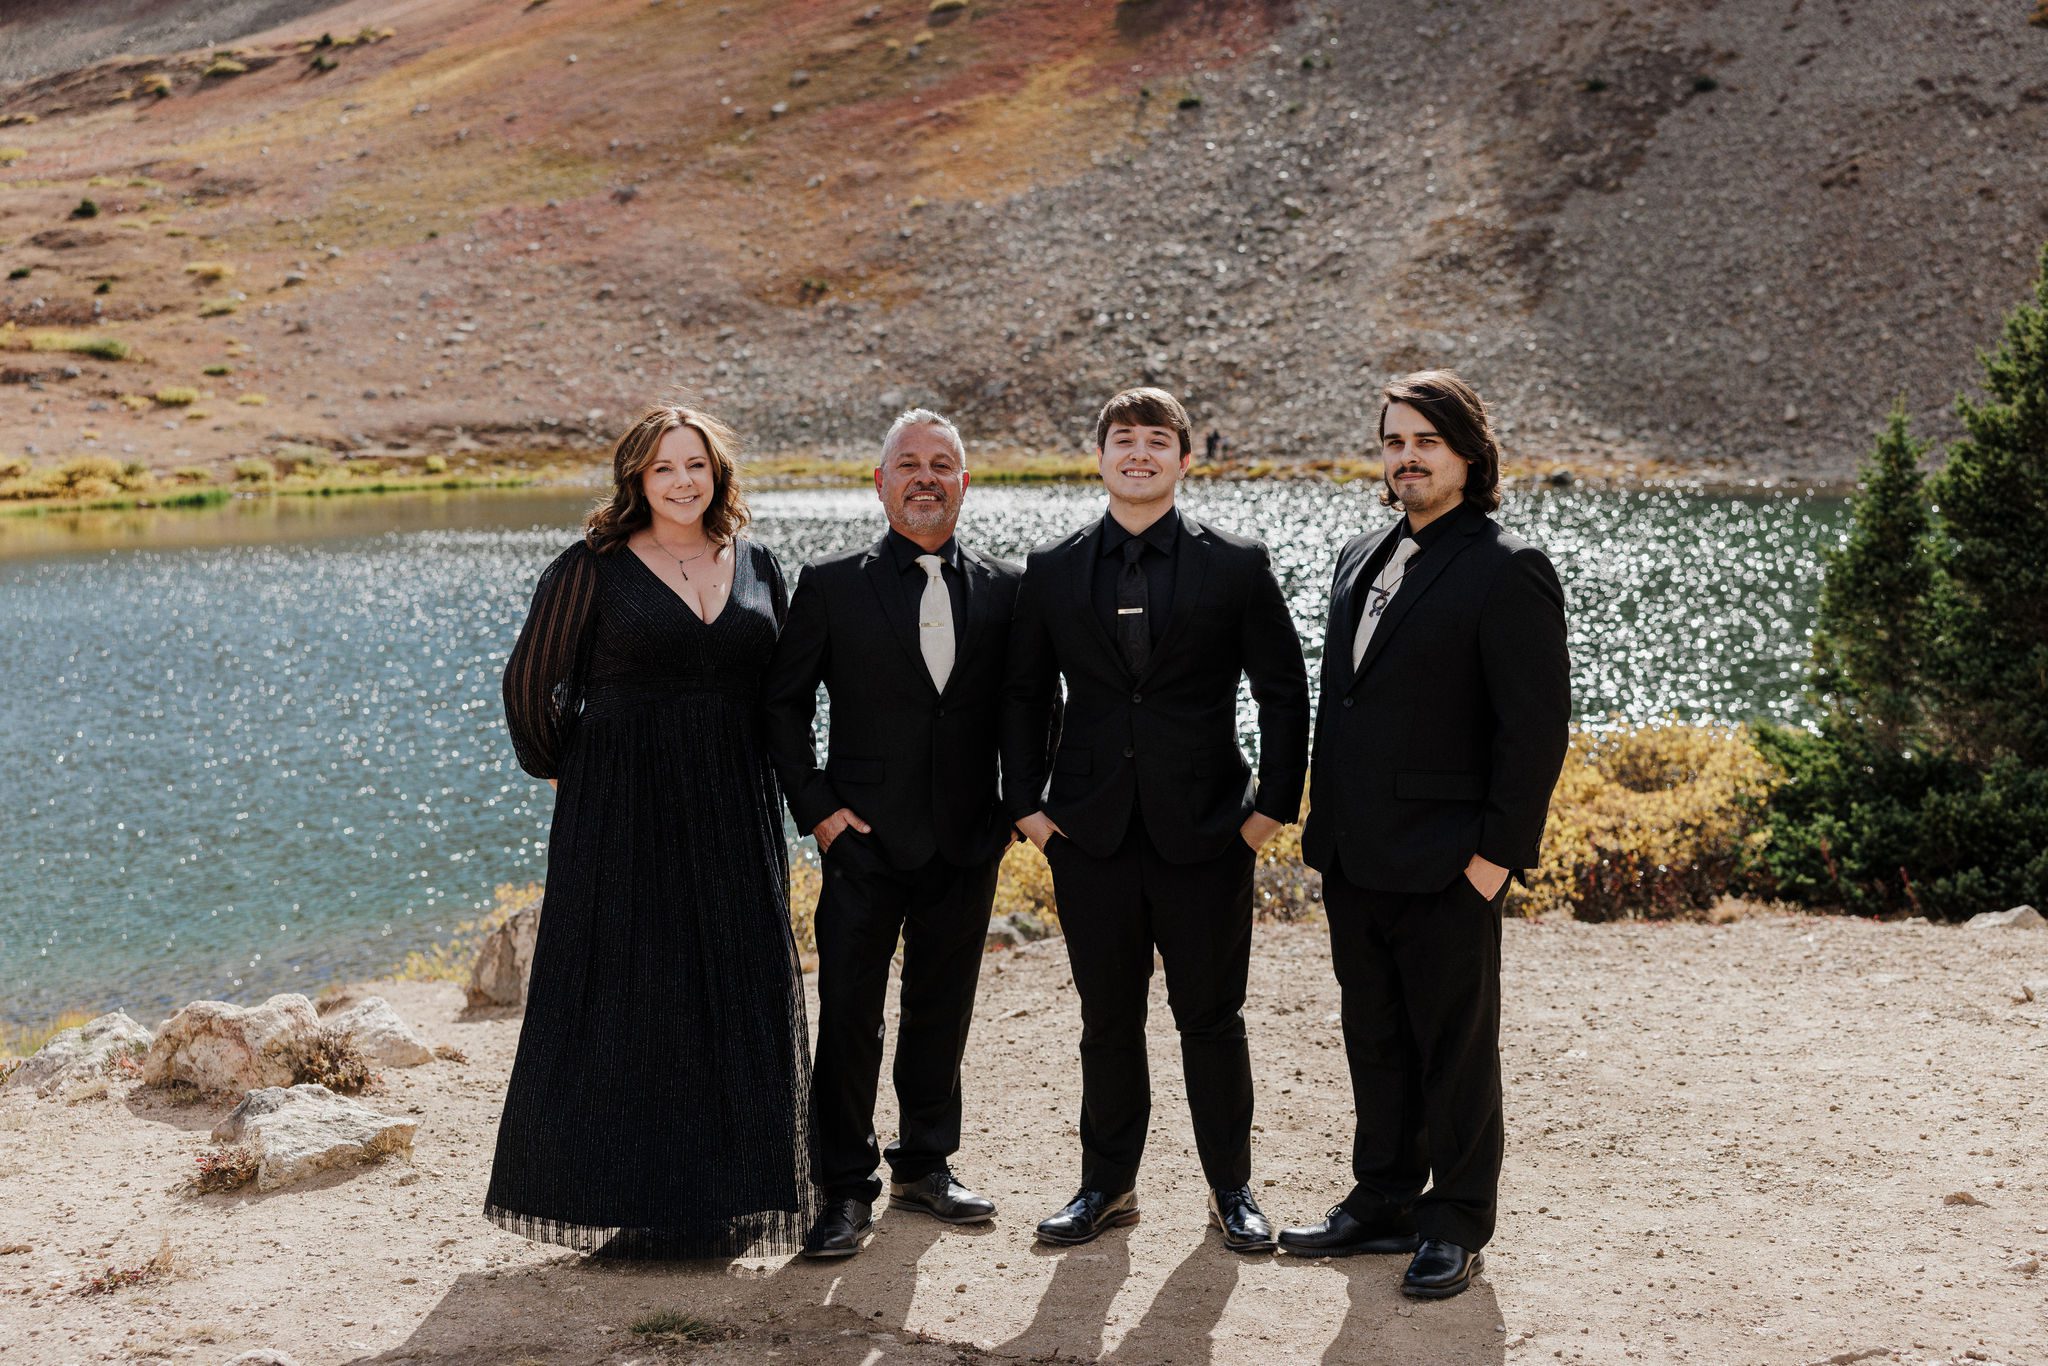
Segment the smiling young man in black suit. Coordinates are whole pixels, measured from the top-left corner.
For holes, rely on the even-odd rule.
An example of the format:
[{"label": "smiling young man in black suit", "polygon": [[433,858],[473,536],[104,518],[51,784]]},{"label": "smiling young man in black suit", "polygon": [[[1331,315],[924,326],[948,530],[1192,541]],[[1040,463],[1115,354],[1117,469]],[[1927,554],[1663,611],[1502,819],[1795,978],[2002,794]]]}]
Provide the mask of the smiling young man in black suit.
[{"label": "smiling young man in black suit", "polygon": [[[1201,1166],[1211,1190],[1210,1217],[1234,1251],[1270,1250],[1275,1238],[1249,1187],[1253,1088],[1242,1014],[1251,942],[1253,874],[1257,848],[1298,814],[1306,768],[1309,710],[1302,650],[1264,546],[1205,525],[1175,509],[1175,486],[1191,465],[1191,429],[1183,406],[1166,391],[1145,387],[1116,395],[1100,413],[1094,436],[1109,509],[1099,521],[1031,553],[1016,605],[1003,736],[1004,794],[1022,832],[1047,855],[1083,1018],[1082,1188],[1069,1204],[1037,1226],[1040,1240],[1076,1244],[1138,1217],[1134,1187],[1151,1111],[1144,1025],[1155,950],[1163,958]],[[1256,783],[1236,740],[1236,699],[1240,676],[1248,676],[1258,710],[1260,763]],[[1048,787],[1044,739],[1062,677],[1067,695]]]},{"label": "smiling young man in black suit", "polygon": [[[962,1113],[960,1074],[998,871],[1013,834],[998,793],[998,729],[1009,625],[1021,568],[961,545],[953,534],[969,481],[963,442],[952,423],[935,412],[917,408],[900,415],[886,436],[875,480],[890,529],[869,547],[813,561],[803,569],[767,676],[765,698],[772,760],[798,828],[815,835],[825,874],[816,916],[820,1012],[812,1090],[813,1174],[826,1204],[802,1251],[811,1258],[858,1253],[881,1189],[873,1118],[882,1052],[883,1013],[891,961],[901,935],[903,959],[894,1082],[901,1113],[898,1139],[889,1146],[891,1206],[914,1208],[951,1223],[978,1223],[994,1216],[994,1203],[955,1180],[948,1162],[959,1143]],[[821,682],[830,698],[828,758],[819,767],[811,729]]]},{"label": "smiling young man in black suit", "polygon": [[1321,874],[1356,1110],[1352,1192],[1317,1225],[1281,1232],[1281,1247],[1306,1256],[1414,1252],[1401,1289],[1412,1297],[1443,1298],[1465,1290],[1493,1231],[1504,1140],[1499,1052],[1501,904],[1509,877],[1536,864],[1548,803],[1568,748],[1569,690],[1563,591],[1545,555],[1497,525],[1499,453],[1485,408],[1477,395],[1451,371],[1419,371],[1384,388],[1379,426],[1385,474],[1382,502],[1405,513],[1396,525],[1351,539],[1338,556],[1323,663],[1304,857]]}]

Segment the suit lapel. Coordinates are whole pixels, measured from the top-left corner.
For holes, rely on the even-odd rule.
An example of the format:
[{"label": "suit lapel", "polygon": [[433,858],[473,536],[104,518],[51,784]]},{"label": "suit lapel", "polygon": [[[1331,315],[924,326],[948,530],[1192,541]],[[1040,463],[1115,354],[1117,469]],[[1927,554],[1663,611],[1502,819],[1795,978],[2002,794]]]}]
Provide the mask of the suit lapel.
[{"label": "suit lapel", "polygon": [[988,628],[988,581],[991,570],[971,549],[961,546],[959,550],[962,575],[963,621],[956,624],[955,664],[948,681],[948,690],[964,671],[964,666]]},{"label": "suit lapel", "polygon": [[1330,676],[1330,681],[1340,693],[1347,690],[1354,679],[1352,664],[1352,645],[1356,630],[1355,599],[1364,570],[1400,532],[1402,523],[1398,521],[1382,533],[1341,573],[1334,584],[1330,619],[1325,639],[1325,661],[1335,670]]},{"label": "suit lapel", "polygon": [[[1418,600],[1456,557],[1471,544],[1471,538],[1478,528],[1461,520],[1426,553],[1418,555],[1405,570],[1398,590],[1392,595],[1350,686],[1354,686],[1384,652],[1387,644]],[[1449,515],[1464,517],[1463,508]]]},{"label": "suit lapel", "polygon": [[903,589],[900,574],[885,537],[872,545],[861,563],[864,573],[875,593],[884,618],[913,664],[916,675],[930,688],[931,678],[918,641],[918,624],[914,609]]},{"label": "suit lapel", "polygon": [[1173,587],[1173,607],[1165,629],[1153,646],[1140,681],[1151,676],[1169,650],[1186,632],[1186,624],[1196,613],[1212,549],[1206,528],[1183,512],[1181,516],[1180,543]]}]

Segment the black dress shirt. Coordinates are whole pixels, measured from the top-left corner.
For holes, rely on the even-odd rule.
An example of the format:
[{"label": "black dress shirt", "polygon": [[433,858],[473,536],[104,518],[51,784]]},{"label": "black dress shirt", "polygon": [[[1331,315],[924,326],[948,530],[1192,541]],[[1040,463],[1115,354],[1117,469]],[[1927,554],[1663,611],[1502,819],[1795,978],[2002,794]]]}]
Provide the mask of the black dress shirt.
[{"label": "black dress shirt", "polygon": [[1440,541],[1459,517],[1462,505],[1440,515],[1418,533],[1410,529],[1404,516],[1402,534],[1388,542],[1383,552],[1374,556],[1361,570],[1361,589],[1355,596],[1350,626],[1351,635],[1346,637],[1346,643],[1355,635],[1366,605],[1373,595],[1364,586],[1374,584],[1402,540],[1414,539],[1418,547],[1403,571],[1403,577],[1413,572],[1419,561]]},{"label": "black dress shirt", "polygon": [[936,551],[928,552],[891,527],[885,538],[900,574],[914,619],[921,608],[927,577],[917,558],[928,553],[937,554],[942,562],[941,576],[950,597],[957,640],[961,625],[967,620],[963,572],[957,540],[951,537]]},{"label": "black dress shirt", "polygon": [[[1179,510],[1171,508],[1136,537],[1146,545],[1138,562],[1147,582],[1147,624],[1150,641],[1156,646],[1170,618],[1180,526]],[[1106,512],[1102,519],[1101,549],[1093,571],[1092,600],[1099,619],[1112,640],[1118,639],[1117,582],[1123,571],[1124,546],[1135,536]]]}]

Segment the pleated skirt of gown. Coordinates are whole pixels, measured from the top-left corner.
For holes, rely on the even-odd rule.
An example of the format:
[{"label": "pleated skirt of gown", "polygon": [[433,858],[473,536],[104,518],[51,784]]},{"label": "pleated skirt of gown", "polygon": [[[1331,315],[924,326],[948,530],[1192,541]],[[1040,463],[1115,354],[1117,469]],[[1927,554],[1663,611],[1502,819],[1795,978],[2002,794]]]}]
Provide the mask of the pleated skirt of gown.
[{"label": "pleated skirt of gown", "polygon": [[486,1212],[493,1221],[524,1236],[606,1254],[670,1257],[776,1256],[796,1252],[818,1209],[810,1172],[808,1033],[801,970],[787,912],[787,862],[778,791],[754,719],[758,698],[717,691],[640,695],[617,688],[592,695],[566,747],[525,1018],[500,1128]]}]

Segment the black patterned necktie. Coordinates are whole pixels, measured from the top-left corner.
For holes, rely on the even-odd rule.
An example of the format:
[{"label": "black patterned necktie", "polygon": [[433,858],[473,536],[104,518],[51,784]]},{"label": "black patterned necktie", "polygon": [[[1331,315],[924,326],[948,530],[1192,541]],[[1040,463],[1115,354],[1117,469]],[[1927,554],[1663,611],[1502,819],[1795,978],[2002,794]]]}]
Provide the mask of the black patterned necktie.
[{"label": "black patterned necktie", "polygon": [[1118,641],[1126,664],[1134,676],[1142,675],[1149,660],[1151,641],[1147,614],[1148,604],[1148,582],[1139,562],[1145,549],[1145,541],[1133,536],[1122,548],[1124,566],[1118,578],[1116,598]]}]

